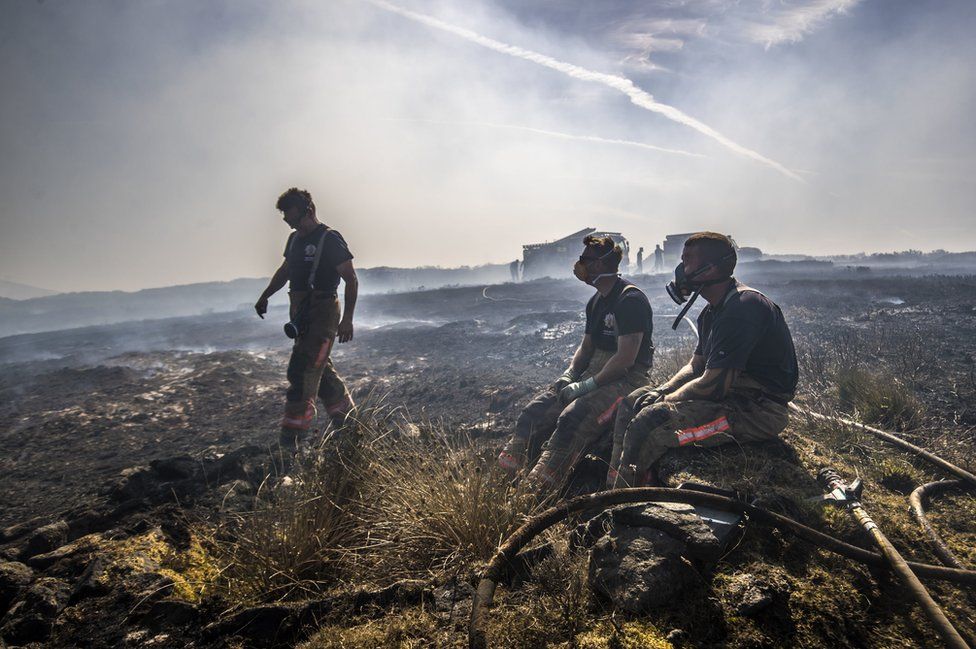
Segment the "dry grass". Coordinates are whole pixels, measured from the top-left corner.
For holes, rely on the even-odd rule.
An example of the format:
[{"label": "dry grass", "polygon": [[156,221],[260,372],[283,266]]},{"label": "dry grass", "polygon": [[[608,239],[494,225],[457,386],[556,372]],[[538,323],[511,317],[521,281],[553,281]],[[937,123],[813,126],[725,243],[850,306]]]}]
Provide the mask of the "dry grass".
[{"label": "dry grass", "polygon": [[834,378],[837,388],[837,394],[841,407],[854,415],[865,423],[872,424],[897,431],[910,430],[920,425],[924,410],[921,403],[908,388],[901,383],[896,376],[889,374],[872,373],[862,369],[851,368],[838,371]]},{"label": "dry grass", "polygon": [[253,511],[233,515],[211,535],[221,566],[218,591],[229,601],[243,603],[301,600],[321,595],[348,582],[384,586],[403,578],[422,578],[440,582],[450,576],[470,578],[475,568],[493,555],[501,541],[543,504],[520,484],[514,484],[496,465],[493,454],[477,450],[468,437],[456,438],[433,424],[416,425],[408,421],[403,412],[386,406],[378,399],[360,409],[357,443],[343,442],[344,452],[336,453],[338,441],[330,435],[296,458],[286,476],[281,470],[269,476],[258,491]]},{"label": "dry grass", "polygon": [[270,475],[258,490],[253,511],[233,515],[214,536],[221,563],[220,591],[230,600],[243,603],[303,599],[317,596],[325,592],[351,573],[355,562],[355,549],[365,541],[365,533],[357,519],[359,489],[351,478],[346,465],[333,459],[319,455],[303,458],[291,475]]},{"label": "dry grass", "polygon": [[411,434],[389,434],[372,442],[366,454],[369,460],[362,464],[361,482],[368,484],[366,521],[370,528],[371,549],[367,552],[372,574],[377,578],[437,578],[448,575],[464,574],[475,566],[491,558],[500,543],[540,506],[535,494],[526,490],[522,483],[515,484],[497,466],[493,453],[477,449],[467,437],[456,438],[434,425],[411,429]]}]

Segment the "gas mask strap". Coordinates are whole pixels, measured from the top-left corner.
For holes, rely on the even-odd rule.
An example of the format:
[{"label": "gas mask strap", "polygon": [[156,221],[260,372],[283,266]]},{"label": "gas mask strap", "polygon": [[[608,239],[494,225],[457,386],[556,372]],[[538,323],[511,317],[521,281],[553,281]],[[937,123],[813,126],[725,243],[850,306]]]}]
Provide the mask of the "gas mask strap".
[{"label": "gas mask strap", "polygon": [[697,288],[673,322],[672,327],[673,331],[677,329],[680,323],[698,297],[701,291],[701,288]]},{"label": "gas mask strap", "polygon": [[598,275],[588,282],[592,285],[601,278],[610,276],[617,277],[621,276],[619,272],[612,273],[603,273]]}]

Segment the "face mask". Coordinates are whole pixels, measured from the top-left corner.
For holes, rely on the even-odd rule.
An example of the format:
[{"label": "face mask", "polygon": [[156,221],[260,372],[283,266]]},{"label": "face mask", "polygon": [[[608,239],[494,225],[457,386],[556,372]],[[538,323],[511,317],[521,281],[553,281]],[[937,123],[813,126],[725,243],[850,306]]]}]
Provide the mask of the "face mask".
[{"label": "face mask", "polygon": [[[618,276],[620,273],[603,273],[590,277],[587,263],[581,259],[574,264],[573,272],[575,277],[586,284],[592,285],[601,278],[609,276]],[[599,257],[592,258],[592,260],[601,260],[613,254],[614,250],[612,248],[609,252]]]},{"label": "face mask", "polygon": [[726,281],[728,277],[702,281],[693,281],[698,277],[707,272],[713,267],[731,259],[734,255],[730,254],[714,262],[709,263],[689,274],[685,273],[684,263],[679,263],[674,272],[676,278],[665,286],[668,294],[675,303],[680,305],[689,300],[672,324],[672,329],[676,330],[681,321],[690,309],[703,288]]}]

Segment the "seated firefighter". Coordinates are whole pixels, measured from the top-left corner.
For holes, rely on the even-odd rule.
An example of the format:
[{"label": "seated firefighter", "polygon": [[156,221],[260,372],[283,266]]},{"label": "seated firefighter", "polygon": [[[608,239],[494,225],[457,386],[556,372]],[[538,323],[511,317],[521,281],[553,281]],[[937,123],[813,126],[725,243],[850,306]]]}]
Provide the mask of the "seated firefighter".
[{"label": "seated firefighter", "polygon": [[514,434],[498,457],[500,467],[514,473],[526,463],[530,448],[538,448],[538,442],[548,437],[541,456],[527,477],[530,484],[545,490],[554,489],[567,477],[583,450],[610,432],[616,407],[624,397],[638,386],[646,385],[653,355],[651,308],[645,293],[619,277],[618,270],[623,250],[608,237],[587,236],[584,240],[584,250],[574,268],[574,276],[598,290],[586,305],[585,334],[568,368],[553,385],[533,399],[522,412],[517,421]]},{"label": "seated firefighter", "polygon": [[674,280],[667,288],[673,300],[680,304],[692,299],[675,321],[675,327],[699,294],[709,302],[698,317],[699,341],[691,361],[660,387],[647,386],[632,393],[618,407],[614,428],[614,444],[607,480],[608,488],[659,485],[656,464],[668,450],[686,445],[715,446],[732,442],[767,441],[776,438],[788,423],[788,405],[794,395],[799,373],[792,338],[780,308],[764,295],[731,277],[737,260],[734,245],[726,235],[703,231],[687,239]]}]

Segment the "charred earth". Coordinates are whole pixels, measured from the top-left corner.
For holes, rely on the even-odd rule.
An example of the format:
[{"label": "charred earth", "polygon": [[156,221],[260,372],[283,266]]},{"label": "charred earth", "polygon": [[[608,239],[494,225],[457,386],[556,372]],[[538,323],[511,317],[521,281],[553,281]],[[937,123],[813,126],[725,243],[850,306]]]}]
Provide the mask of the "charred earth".
[{"label": "charred earth", "polygon": [[[263,321],[244,311],[27,334],[0,339],[0,638],[10,646],[332,646],[462,646],[477,572],[498,544],[534,507],[519,489],[497,479],[490,460],[532,392],[561,372],[581,335],[586,287],[571,281],[547,280],[364,297],[354,342],[335,349],[335,363],[364,407],[364,431],[353,454],[336,456],[333,439],[313,439],[296,459],[276,448],[288,342],[280,332],[282,309]],[[488,638],[497,646],[851,646],[941,646],[919,612],[884,570],[868,569],[769,529],[747,522],[731,550],[702,567],[693,561],[666,606],[620,607],[591,583],[592,555],[566,541],[572,523],[540,540],[537,556],[500,589]],[[971,276],[787,275],[757,269],[745,279],[782,305],[801,355],[801,401],[813,410],[842,413],[893,431],[971,471],[976,425],[976,278]],[[907,494],[917,486],[946,475],[860,432],[794,418],[780,446],[681,452],[665,459],[665,474],[673,485],[688,478],[762,497],[769,507],[865,548],[867,540],[841,513],[819,508],[807,499],[820,493],[813,476],[824,463],[863,477],[875,518],[906,556],[937,564],[923,533],[907,513]],[[669,329],[674,310],[663,291],[664,276],[639,276],[655,307],[655,377],[661,379],[686,359],[696,341],[690,328]],[[976,564],[976,508],[970,495],[951,491],[930,505],[933,524],[967,568]],[[965,637],[976,632],[972,594],[955,585],[934,582],[930,588]],[[570,487],[580,492],[599,484],[601,449],[593,449]]]}]

